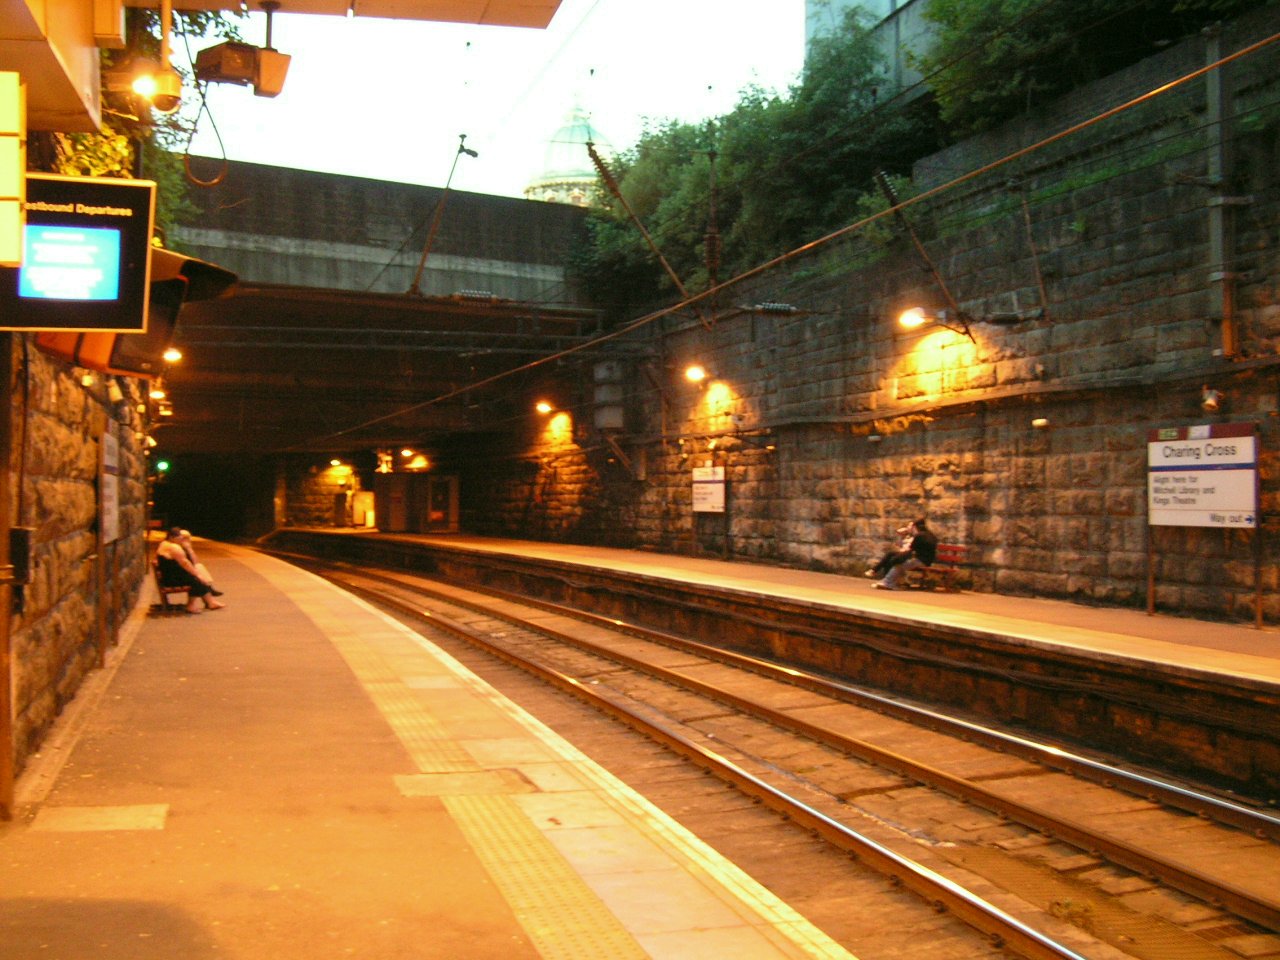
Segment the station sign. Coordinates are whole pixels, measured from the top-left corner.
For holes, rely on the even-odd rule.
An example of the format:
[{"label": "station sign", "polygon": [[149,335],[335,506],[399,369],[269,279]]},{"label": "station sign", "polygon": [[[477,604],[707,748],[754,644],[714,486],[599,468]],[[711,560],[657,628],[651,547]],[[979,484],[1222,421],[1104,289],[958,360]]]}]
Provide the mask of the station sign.
[{"label": "station sign", "polygon": [[692,467],[692,508],[694,512],[715,513],[724,513],[726,501],[725,494],[725,468],[721,466]]},{"label": "station sign", "polygon": [[151,181],[27,174],[21,265],[0,269],[0,330],[51,331],[106,331],[137,334],[147,330],[151,257],[156,185]]},{"label": "station sign", "polygon": [[1256,423],[1237,423],[1158,428],[1148,431],[1148,521],[1150,526],[1253,528],[1258,526],[1258,433]]}]

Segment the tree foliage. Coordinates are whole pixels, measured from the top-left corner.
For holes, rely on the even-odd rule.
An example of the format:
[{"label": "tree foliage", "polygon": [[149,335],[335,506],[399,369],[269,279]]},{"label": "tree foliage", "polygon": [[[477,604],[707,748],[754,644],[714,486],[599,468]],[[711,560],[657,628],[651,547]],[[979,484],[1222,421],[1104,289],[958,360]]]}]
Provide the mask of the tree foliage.
[{"label": "tree foliage", "polygon": [[[733,111],[704,127],[672,122],[650,128],[614,165],[623,196],[690,292],[704,290],[710,279],[705,250],[714,190],[716,224],[722,240],[723,259],[717,276],[723,280],[851,221],[865,202],[876,169],[907,170],[913,159],[938,147],[936,124],[928,104],[896,110],[890,102],[886,68],[869,33],[856,13],[849,13],[842,31],[812,43],[803,76],[784,97],[754,87],[743,90]],[[672,285],[619,203],[614,202],[591,223],[589,247],[577,259],[578,273],[590,294],[619,313],[644,301],[673,294]]]},{"label": "tree foliage", "polygon": [[[173,226],[196,211],[187,194],[189,187],[180,152],[191,134],[193,120],[182,114],[162,115],[153,113],[147,103],[132,93],[112,90],[103,82],[103,122],[98,133],[51,133],[44,148],[31,151],[32,167],[64,175],[155,180],[157,184],[156,228],[162,239],[169,234]],[[125,65],[128,57],[136,55],[157,59],[160,51],[159,20],[155,10],[128,8],[128,50],[103,52],[102,65],[104,76]],[[205,11],[184,11],[177,15],[180,34],[238,39],[237,24],[219,14]]]},{"label": "tree foliage", "polygon": [[[732,111],[705,128],[673,123],[653,127],[619,160],[617,174],[624,195],[691,293],[703,290],[709,280],[703,240],[712,207],[711,155],[714,151],[715,214],[724,245],[720,280],[742,272],[885,207],[872,181],[876,170],[908,175],[913,163],[950,142],[1019,116],[1075,87],[1117,71],[1213,23],[1280,0],[958,0],[932,0],[925,8],[937,31],[929,52],[912,58],[925,77],[931,96],[895,98],[873,37],[856,12],[847,13],[841,29],[811,42],[803,76],[784,97],[748,88]],[[616,203],[592,222],[590,243],[576,260],[588,291],[620,315],[674,291],[638,232]],[[883,229],[864,234],[873,244],[889,239]],[[910,180],[897,179],[901,197],[911,194]]]},{"label": "tree foliage", "polygon": [[925,76],[952,137],[982,131],[1041,105],[1074,88],[1107,75],[1152,54],[1214,22],[1267,4],[1270,0],[1134,0],[1122,4],[1112,0],[931,0],[923,15],[935,25],[934,40],[928,51],[909,58]]}]

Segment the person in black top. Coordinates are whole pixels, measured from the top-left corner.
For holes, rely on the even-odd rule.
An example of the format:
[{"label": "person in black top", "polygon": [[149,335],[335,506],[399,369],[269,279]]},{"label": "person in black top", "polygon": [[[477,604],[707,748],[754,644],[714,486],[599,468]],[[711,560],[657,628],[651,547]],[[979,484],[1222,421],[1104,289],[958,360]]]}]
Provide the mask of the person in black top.
[{"label": "person in black top", "polygon": [[897,589],[902,580],[911,569],[932,564],[936,558],[938,541],[936,535],[929,529],[926,518],[919,518],[912,522],[912,536],[910,546],[910,555],[901,562],[892,565],[882,579],[873,584],[874,588],[890,590]]},{"label": "person in black top", "polygon": [[202,602],[205,609],[219,609],[226,606],[212,598],[212,587],[200,578],[182,545],[183,530],[177,526],[168,531],[167,538],[157,548],[154,560],[160,583],[166,586],[180,586],[187,589],[188,602],[186,607],[187,613],[199,613]]}]

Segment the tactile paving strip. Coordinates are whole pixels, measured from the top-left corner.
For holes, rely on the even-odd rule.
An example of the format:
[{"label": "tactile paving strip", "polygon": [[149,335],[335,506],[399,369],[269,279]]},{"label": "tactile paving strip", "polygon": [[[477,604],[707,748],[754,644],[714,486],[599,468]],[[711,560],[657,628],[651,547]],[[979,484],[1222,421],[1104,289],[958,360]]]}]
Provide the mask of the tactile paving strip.
[{"label": "tactile paving strip", "polygon": [[367,648],[358,638],[335,635],[332,639],[334,644],[412,758],[417,769],[423,773],[454,773],[475,771],[479,769],[474,759],[448,733],[432,714],[424,708],[411,689],[388,668],[383,658]]},{"label": "tactile paving strip", "polygon": [[547,960],[598,960],[605,957],[615,960],[642,959],[649,956],[510,797],[496,796],[445,797],[443,802],[506,899],[541,956]]},{"label": "tactile paving strip", "polygon": [[[648,957],[646,951],[512,797],[500,795],[449,796],[445,790],[437,792],[541,954],[547,960]],[[527,731],[539,764],[553,759],[570,765],[581,782],[595,783],[597,789],[696,876],[700,872],[723,897],[745,909],[744,921],[773,943],[778,955],[830,960],[857,960],[793,909],[640,796],[633,793],[531,715],[502,696],[428,640],[408,634],[413,643],[423,649],[457,681]],[[495,765],[475,758],[476,741],[468,752],[443,727],[378,651],[375,638],[329,627],[330,638],[425,774],[492,770]],[[405,782],[401,789],[426,786]],[[382,620],[385,616],[357,600]],[[486,789],[501,786],[486,780]],[[522,788],[532,782],[521,778]]]}]

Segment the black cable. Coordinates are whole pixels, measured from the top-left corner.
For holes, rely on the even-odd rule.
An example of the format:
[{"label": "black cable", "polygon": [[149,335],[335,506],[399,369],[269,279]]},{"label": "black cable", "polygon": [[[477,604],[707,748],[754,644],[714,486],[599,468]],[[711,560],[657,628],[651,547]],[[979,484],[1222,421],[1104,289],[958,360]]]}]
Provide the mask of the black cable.
[{"label": "black cable", "polygon": [[855,234],[872,223],[942,195],[1114,117],[1152,101],[1214,70],[1251,55],[1279,41],[1280,34],[1273,34],[1176,79],[979,167],[949,181],[922,192],[894,206],[865,217],[743,272],[716,286],[669,306],[653,311],[592,340],[469,384],[428,400],[312,440],[330,440],[440,403],[507,378],[614,340],[767,272],[793,259]]}]

